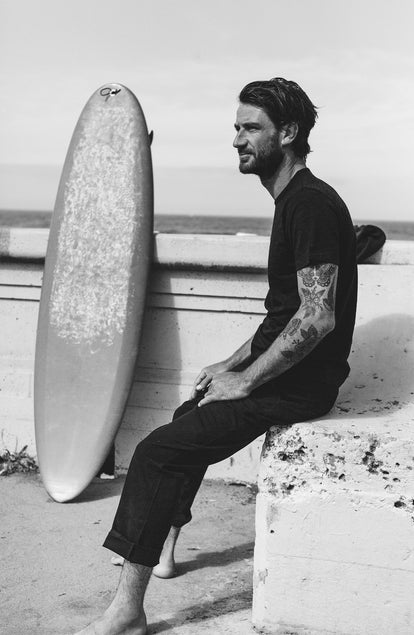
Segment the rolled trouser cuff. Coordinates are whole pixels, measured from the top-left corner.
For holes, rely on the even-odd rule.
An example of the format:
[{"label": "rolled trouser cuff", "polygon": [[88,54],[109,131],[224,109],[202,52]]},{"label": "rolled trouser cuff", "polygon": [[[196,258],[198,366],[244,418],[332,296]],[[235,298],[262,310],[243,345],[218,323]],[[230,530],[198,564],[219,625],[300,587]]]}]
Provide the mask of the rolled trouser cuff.
[{"label": "rolled trouser cuff", "polygon": [[161,550],[156,550],[148,546],[136,544],[125,538],[115,530],[111,529],[103,544],[104,547],[116,553],[130,562],[143,565],[149,567],[155,567],[159,562]]}]

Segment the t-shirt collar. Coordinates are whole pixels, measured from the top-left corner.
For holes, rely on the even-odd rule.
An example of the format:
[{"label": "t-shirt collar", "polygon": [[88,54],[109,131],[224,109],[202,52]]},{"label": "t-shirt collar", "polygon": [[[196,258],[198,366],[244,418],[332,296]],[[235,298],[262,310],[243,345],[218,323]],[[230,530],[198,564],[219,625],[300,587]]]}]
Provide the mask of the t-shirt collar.
[{"label": "t-shirt collar", "polygon": [[277,204],[292,188],[298,181],[302,179],[304,175],[309,173],[310,169],[306,167],[302,168],[297,172],[295,174],[287,184],[285,187],[279,194],[275,200],[275,204]]}]

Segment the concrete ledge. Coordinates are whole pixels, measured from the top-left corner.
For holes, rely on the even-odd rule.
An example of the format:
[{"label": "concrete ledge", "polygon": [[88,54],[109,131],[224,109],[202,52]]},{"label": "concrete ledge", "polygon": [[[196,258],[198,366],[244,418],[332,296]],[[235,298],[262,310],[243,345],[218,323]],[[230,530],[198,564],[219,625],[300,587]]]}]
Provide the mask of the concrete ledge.
[{"label": "concrete ledge", "polygon": [[[267,250],[269,241],[268,237],[254,236],[248,236],[177,234],[154,234],[154,264],[163,267],[185,269],[189,267],[202,270],[209,269],[217,270],[230,269],[238,271],[265,270],[267,265]],[[2,227],[0,231],[0,259],[8,259],[24,261],[36,261],[45,259],[49,233],[49,229],[25,228],[8,228]]]},{"label": "concrete ledge", "polygon": [[33,261],[44,260],[46,253],[49,231],[48,229],[30,228],[18,228],[0,227],[0,260],[8,259],[26,261]]},{"label": "concrete ledge", "polygon": [[[173,268],[212,269],[242,271],[266,271],[269,237],[256,236],[189,234],[154,234],[154,265]],[[46,253],[49,230],[34,228],[16,228],[0,227],[0,259],[11,259],[23,261],[44,260]],[[367,260],[365,264],[414,264],[414,251],[412,241],[387,241],[382,249]]]}]

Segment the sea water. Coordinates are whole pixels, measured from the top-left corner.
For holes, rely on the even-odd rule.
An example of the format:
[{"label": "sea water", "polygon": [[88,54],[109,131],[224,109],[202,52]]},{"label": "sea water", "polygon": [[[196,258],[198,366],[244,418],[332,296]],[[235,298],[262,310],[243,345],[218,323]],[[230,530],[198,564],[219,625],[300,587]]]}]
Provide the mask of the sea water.
[{"label": "sea water", "polygon": [[[235,234],[240,233],[262,235],[270,235],[272,221],[270,217],[262,217],[226,215],[156,214],[154,222],[155,231],[164,233],[215,234]],[[30,227],[45,228],[49,227],[52,213],[48,211],[30,211],[0,210],[0,226],[17,227]],[[389,240],[414,240],[414,222],[398,221],[376,221],[360,219],[354,219],[355,225],[369,224],[379,226],[384,232]]]}]

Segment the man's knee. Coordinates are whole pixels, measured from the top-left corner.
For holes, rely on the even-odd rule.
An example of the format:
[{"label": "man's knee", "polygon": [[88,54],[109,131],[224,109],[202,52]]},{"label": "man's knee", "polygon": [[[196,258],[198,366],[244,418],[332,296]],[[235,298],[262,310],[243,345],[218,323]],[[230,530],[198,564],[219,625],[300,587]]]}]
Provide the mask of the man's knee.
[{"label": "man's knee", "polygon": [[151,447],[159,441],[161,437],[160,431],[165,427],[161,426],[161,427],[157,428],[152,431],[137,444],[136,450],[140,452],[145,451]]},{"label": "man's knee", "polygon": [[196,407],[198,400],[190,400],[186,401],[178,407],[175,411],[173,415],[173,421],[192,410],[192,409]]},{"label": "man's knee", "polygon": [[[152,459],[155,461],[163,460],[168,453],[168,449],[175,445],[177,434],[174,428],[170,423],[159,427],[150,432],[145,438],[140,441],[136,447],[133,457],[134,462]],[[173,421],[186,414],[196,407],[197,400],[191,400],[185,402],[180,406],[176,410],[173,417]]]},{"label": "man's knee", "polygon": [[157,463],[164,461],[168,452],[168,448],[170,445],[170,432],[169,428],[170,424],[168,424],[155,429],[147,435],[144,439],[140,441],[136,447],[133,458],[133,462],[144,462],[151,460]]}]

